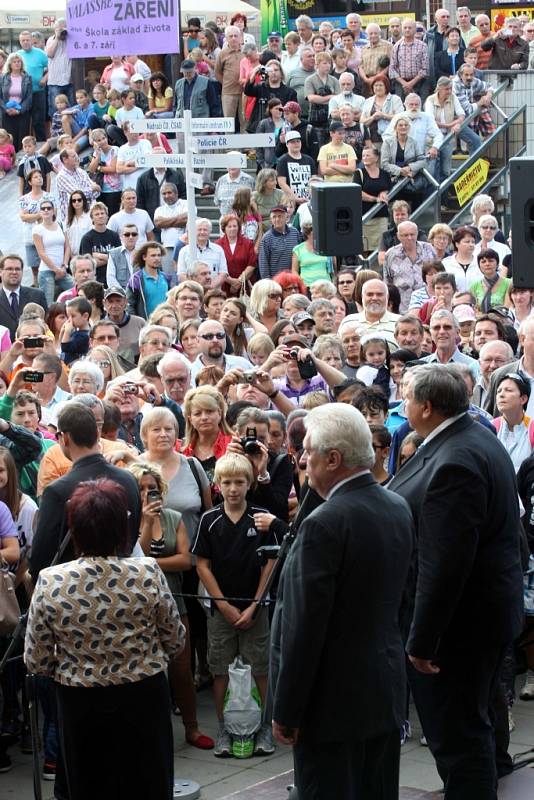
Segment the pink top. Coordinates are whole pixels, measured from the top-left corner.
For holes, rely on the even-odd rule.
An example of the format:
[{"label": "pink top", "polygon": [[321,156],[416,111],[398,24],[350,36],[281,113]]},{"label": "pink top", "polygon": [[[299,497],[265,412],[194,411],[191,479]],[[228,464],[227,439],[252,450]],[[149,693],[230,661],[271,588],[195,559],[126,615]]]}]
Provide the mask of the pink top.
[{"label": "pink top", "polygon": [[9,100],[15,101],[20,103],[22,99],[22,75],[15,75],[11,74],[11,79],[9,91]]},{"label": "pink top", "polygon": [[13,144],[10,143],[0,144],[0,157],[9,158],[12,162],[16,154]]}]

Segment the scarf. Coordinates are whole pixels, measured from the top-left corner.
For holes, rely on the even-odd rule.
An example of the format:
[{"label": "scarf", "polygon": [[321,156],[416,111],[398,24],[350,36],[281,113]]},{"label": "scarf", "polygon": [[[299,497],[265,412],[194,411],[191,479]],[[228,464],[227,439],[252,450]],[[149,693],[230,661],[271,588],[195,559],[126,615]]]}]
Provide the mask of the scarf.
[{"label": "scarf", "polygon": [[493,287],[499,282],[500,276],[498,271],[493,278],[489,278],[483,277],[484,284],[488,287],[483,297],[481,304],[481,309],[482,313],[486,313],[490,310],[491,306],[491,299]]}]

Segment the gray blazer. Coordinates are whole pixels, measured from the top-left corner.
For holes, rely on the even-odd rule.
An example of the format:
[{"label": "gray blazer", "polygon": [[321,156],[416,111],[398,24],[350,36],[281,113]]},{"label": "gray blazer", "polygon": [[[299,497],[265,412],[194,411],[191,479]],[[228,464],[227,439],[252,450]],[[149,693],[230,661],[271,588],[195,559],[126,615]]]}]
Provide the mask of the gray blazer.
[{"label": "gray blazer", "polygon": [[[397,179],[400,177],[400,168],[396,163],[396,155],[398,143],[396,135],[384,138],[381,150],[381,166],[388,174]],[[424,152],[418,148],[416,141],[412,137],[408,136],[405,148],[405,161],[412,169],[414,175],[421,171],[426,165],[426,160]]]}]

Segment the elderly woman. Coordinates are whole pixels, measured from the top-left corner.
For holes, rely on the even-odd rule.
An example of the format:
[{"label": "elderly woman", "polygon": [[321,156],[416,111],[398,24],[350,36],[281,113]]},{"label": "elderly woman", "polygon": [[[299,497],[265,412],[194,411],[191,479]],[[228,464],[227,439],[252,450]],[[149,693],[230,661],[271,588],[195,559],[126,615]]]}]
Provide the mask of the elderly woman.
[{"label": "elderly woman", "polygon": [[306,286],[301,277],[290,271],[282,271],[273,277],[273,280],[281,286],[283,300],[290,295],[295,293],[302,294],[306,294]]},{"label": "elderly woman", "polygon": [[[169,677],[174,701],[180,710],[185,731],[186,741],[200,749],[212,749],[213,740],[199,732],[197,717],[196,694],[191,667],[190,634],[185,601],[182,596],[183,588],[182,573],[190,570],[192,562],[189,551],[190,543],[181,513],[164,505],[168,492],[168,485],[162,476],[161,468],[156,464],[134,463],[130,469],[138,483],[142,501],[142,514],[139,543],[145,554],[154,558],[163,572],[179,611],[182,622],[185,627],[185,646],[183,651],[172,659],[169,666]],[[152,415],[164,420],[167,415],[160,415],[157,408],[146,415],[145,420]]]},{"label": "elderly woman", "polygon": [[[78,559],[41,570],[32,599],[25,641],[25,660],[28,671],[54,678],[58,708],[59,734],[71,800],[86,800],[90,797],[142,797],[171,800],[173,795],[173,744],[166,670],[169,658],[183,647],[184,628],[162,572],[153,558],[122,558],[128,550],[128,513],[126,491],[111,479],[80,483],[66,505],[68,524]],[[131,763],[140,763],[147,759],[152,768],[144,774],[131,768]]]},{"label": "elderly woman", "polygon": [[[494,203],[490,195],[484,194],[479,194],[474,199],[471,205],[472,222],[470,223],[476,231],[477,242],[480,237],[478,229],[480,218],[484,215],[493,215],[495,208]],[[504,244],[507,242],[503,232],[498,229],[495,235],[495,240]]]},{"label": "elderly woman", "polygon": [[231,295],[236,296],[241,294],[243,290],[248,291],[251,287],[251,281],[256,273],[257,257],[253,241],[242,234],[240,222],[235,214],[227,214],[221,218],[219,223],[222,236],[214,242],[221,246],[225,254],[228,270],[228,276],[225,281],[225,287]]},{"label": "elderly woman", "polygon": [[105,383],[104,375],[101,368],[91,361],[87,360],[80,360],[73,363],[69,372],[68,379],[69,389],[73,395],[90,393],[98,396],[103,391]]},{"label": "elderly woman", "polygon": [[411,125],[408,116],[400,115],[393,123],[393,136],[385,138],[381,150],[381,166],[392,178],[395,182],[407,177],[410,181],[406,188],[400,192],[398,196],[407,196],[413,198],[414,194],[419,194],[427,188],[428,184],[422,172],[426,165],[425,153],[419,146],[415,139],[409,136]]},{"label": "elderly woman", "polygon": [[186,419],[186,431],[183,452],[186,456],[195,456],[202,466],[212,485],[216,460],[226,453],[227,447],[231,440],[231,430],[226,422],[226,405],[222,394],[212,386],[203,386],[191,390],[186,394],[184,408],[184,415]]},{"label": "elderly woman", "polygon": [[282,295],[282,289],[280,285],[274,281],[269,279],[260,279],[254,286],[251,293],[249,305],[249,311],[251,316],[264,325],[268,332],[272,329],[274,325],[283,315],[281,311]]},{"label": "elderly woman", "polygon": [[[101,394],[104,393],[108,382],[125,373],[119,362],[116,353],[109,347],[105,345],[99,345],[92,348],[87,357],[85,362],[90,362],[94,364],[101,370],[104,380],[104,386]],[[79,377],[82,378],[81,374]]]},{"label": "elderly woman", "polygon": [[436,223],[429,231],[427,239],[429,243],[433,246],[437,259],[441,260],[452,254],[452,244],[453,232],[449,226],[443,223]]},{"label": "elderly woman", "polygon": [[486,313],[494,306],[501,306],[505,304],[507,299],[508,289],[511,284],[511,279],[501,277],[498,272],[499,262],[499,257],[497,252],[492,249],[486,249],[478,253],[477,260],[479,269],[482,274],[482,278],[474,282],[469,286],[469,290],[475,297],[478,311],[482,313]]},{"label": "elderly woman", "polygon": [[313,353],[324,362],[341,371],[343,366],[344,358],[344,353],[342,344],[338,336],[330,334],[325,334],[317,337],[313,347]]},{"label": "elderly woman", "polygon": [[19,52],[12,52],[7,58],[2,70],[2,76],[0,86],[0,97],[1,125],[13,138],[13,146],[17,152],[22,148],[22,140],[30,131],[30,116],[32,101],[32,79],[25,69],[23,60]]},{"label": "elderly woman", "polygon": [[371,142],[380,148],[382,141],[382,135],[395,115],[403,113],[404,108],[401,99],[396,95],[390,93],[390,84],[388,78],[381,75],[376,77],[371,86],[372,95],[366,99],[362,107],[361,117],[360,122],[369,129],[371,136]]},{"label": "elderly woman", "polygon": [[501,264],[505,256],[511,254],[511,250],[507,245],[497,241],[495,237],[498,230],[498,223],[496,218],[490,214],[485,214],[480,216],[478,223],[478,232],[480,235],[480,241],[476,244],[474,252],[475,257],[484,250],[491,249],[497,253]]},{"label": "elderly woman", "polygon": [[531,393],[531,385],[528,377],[520,373],[512,371],[500,376],[496,389],[496,405],[500,415],[493,420],[493,424],[497,431],[497,436],[509,454],[517,472],[526,458],[530,457],[533,451],[534,439],[534,422],[525,413]]}]

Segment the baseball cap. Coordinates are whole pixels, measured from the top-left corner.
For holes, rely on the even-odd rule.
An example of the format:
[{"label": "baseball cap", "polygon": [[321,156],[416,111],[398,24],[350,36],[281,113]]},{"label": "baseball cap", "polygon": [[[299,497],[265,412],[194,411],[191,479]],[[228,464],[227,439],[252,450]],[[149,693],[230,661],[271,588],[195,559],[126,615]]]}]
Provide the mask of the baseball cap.
[{"label": "baseball cap", "polygon": [[453,314],[458,323],[462,323],[468,321],[476,321],[476,315],[474,309],[470,305],[466,304],[460,304],[453,309]]},{"label": "baseball cap", "polygon": [[190,59],[185,59],[182,63],[180,69],[181,72],[187,71],[191,70],[191,71],[195,69],[195,63]]},{"label": "baseball cap", "polygon": [[282,39],[283,38],[280,32],[274,31],[269,33],[267,38],[269,39],[272,38],[278,38]]},{"label": "baseball cap", "polygon": [[280,343],[283,345],[287,345],[296,344],[301,347],[308,348],[309,344],[305,337],[296,333],[292,333],[282,338]]},{"label": "baseball cap", "polygon": [[132,76],[131,81],[134,82],[144,81],[144,80],[143,76],[139,73],[136,73]]},{"label": "baseball cap", "polygon": [[295,101],[288,101],[283,107],[283,111],[292,113],[301,114],[301,107],[299,103]]},{"label": "baseball cap", "polygon": [[107,289],[104,295],[104,299],[108,299],[110,296],[115,295],[126,298],[126,291],[121,287],[115,286]]},{"label": "baseball cap", "polygon": [[270,213],[277,212],[282,212],[287,213],[287,209],[286,206],[280,205],[279,205],[272,208],[271,207]]},{"label": "baseball cap", "polygon": [[311,322],[315,323],[314,318],[306,311],[300,311],[292,315],[290,319],[294,326],[298,326],[303,323],[307,321],[311,321]]},{"label": "baseball cap", "polygon": [[301,140],[301,136],[299,132],[295,130],[294,130],[287,132],[285,137],[286,141],[286,143],[295,140]]},{"label": "baseball cap", "polygon": [[344,128],[343,123],[339,121],[332,121],[329,127],[329,131],[332,132],[345,129]]}]

